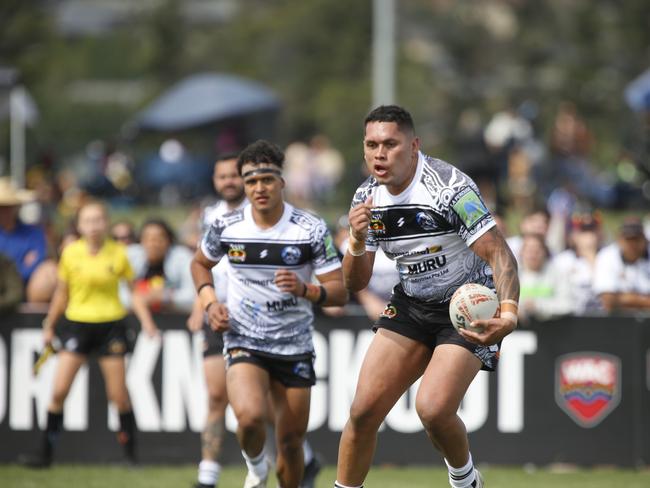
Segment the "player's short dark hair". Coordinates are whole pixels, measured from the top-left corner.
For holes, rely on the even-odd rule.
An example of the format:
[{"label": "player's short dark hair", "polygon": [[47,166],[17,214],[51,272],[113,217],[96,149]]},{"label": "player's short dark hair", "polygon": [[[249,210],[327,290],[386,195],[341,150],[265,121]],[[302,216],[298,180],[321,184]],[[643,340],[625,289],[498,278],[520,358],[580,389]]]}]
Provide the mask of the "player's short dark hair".
[{"label": "player's short dark hair", "polygon": [[364,127],[371,122],[393,122],[397,124],[400,131],[415,133],[415,127],[411,115],[405,108],[395,105],[381,105],[370,112],[366,117],[364,123]]},{"label": "player's short dark hair", "polygon": [[237,160],[239,156],[239,151],[227,151],[229,152],[225,152],[217,154],[217,156],[215,160],[215,164],[219,163],[223,161],[233,160],[233,159]]},{"label": "player's short dark hair", "polygon": [[237,165],[239,174],[242,175],[242,168],[245,163],[256,165],[263,163],[272,164],[282,169],[285,157],[283,152],[277,145],[265,140],[257,140],[243,149],[239,155]]}]

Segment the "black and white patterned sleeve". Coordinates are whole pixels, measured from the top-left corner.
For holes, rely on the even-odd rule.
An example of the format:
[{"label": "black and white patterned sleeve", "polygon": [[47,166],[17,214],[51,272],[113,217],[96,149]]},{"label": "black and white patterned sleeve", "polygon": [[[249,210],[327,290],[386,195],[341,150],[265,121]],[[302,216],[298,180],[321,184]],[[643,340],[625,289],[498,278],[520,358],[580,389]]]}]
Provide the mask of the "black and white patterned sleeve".
[{"label": "black and white patterned sleeve", "polygon": [[315,274],[320,275],[332,271],[341,267],[341,263],[331,234],[322,218],[316,223],[312,229],[310,239],[312,254],[312,263]]},{"label": "black and white patterned sleeve", "polygon": [[225,223],[217,218],[212,224],[204,235],[200,245],[201,250],[206,257],[215,263],[220,261],[220,260],[224,254],[221,244],[221,236],[225,228]]},{"label": "black and white patterned sleeve", "polygon": [[469,246],[496,224],[489,210],[483,201],[478,189],[474,183],[467,177],[467,184],[461,187],[457,193],[452,197],[448,208],[447,219],[452,225],[461,239]]}]

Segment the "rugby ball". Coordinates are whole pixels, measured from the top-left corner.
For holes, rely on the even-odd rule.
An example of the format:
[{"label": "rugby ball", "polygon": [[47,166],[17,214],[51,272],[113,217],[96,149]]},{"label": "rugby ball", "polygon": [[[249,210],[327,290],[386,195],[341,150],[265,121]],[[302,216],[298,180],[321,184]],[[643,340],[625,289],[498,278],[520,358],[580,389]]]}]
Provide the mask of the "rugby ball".
[{"label": "rugby ball", "polygon": [[482,330],[478,327],[470,327],[470,323],[475,320],[484,319],[489,319],[497,316],[499,309],[499,302],[495,291],[483,285],[474,283],[468,283],[459,287],[452,296],[449,307],[449,313],[452,324],[457,330],[461,328],[477,332]]}]

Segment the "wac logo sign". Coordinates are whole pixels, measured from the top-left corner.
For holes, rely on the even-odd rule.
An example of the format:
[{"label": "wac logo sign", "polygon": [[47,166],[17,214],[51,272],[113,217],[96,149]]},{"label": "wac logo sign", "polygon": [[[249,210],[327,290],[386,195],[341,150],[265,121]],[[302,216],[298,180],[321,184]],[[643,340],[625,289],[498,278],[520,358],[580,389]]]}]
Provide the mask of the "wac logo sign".
[{"label": "wac logo sign", "polygon": [[560,356],[556,361],[556,387],[555,396],[557,404],[566,413],[579,425],[585,428],[593,428],[607,417],[619,404],[621,395],[621,366],[619,357],[607,354],[594,352],[582,352]]}]

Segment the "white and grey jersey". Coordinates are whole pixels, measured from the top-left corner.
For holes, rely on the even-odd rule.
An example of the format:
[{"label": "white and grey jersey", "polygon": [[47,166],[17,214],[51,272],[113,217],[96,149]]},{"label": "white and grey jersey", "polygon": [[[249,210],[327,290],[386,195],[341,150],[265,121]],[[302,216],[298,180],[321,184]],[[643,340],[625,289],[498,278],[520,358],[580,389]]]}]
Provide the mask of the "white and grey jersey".
[{"label": "white and grey jersey", "polygon": [[247,198],[244,198],[240,204],[235,209],[230,209],[227,202],[224,200],[220,200],[213,204],[205,207],[200,218],[201,224],[201,233],[204,234],[217,219],[221,219],[228,213],[242,209],[249,203]]},{"label": "white and grey jersey", "polygon": [[[245,197],[242,202],[234,209],[230,209],[226,200],[220,200],[213,204],[204,208],[201,217],[201,235],[205,234],[210,228],[213,223],[218,219],[222,219],[226,214],[243,209],[249,202]],[[215,291],[217,298],[220,302],[226,302],[227,298],[227,259],[224,258],[212,269],[213,279],[215,283]]]},{"label": "white and grey jersey", "polygon": [[290,356],[303,356],[314,352],[312,340],[313,324],[312,304],[309,300],[280,291],[273,281],[277,269],[290,269],[304,282],[309,282],[313,273],[319,275],[338,269],[341,265],[331,236],[324,221],[314,215],[285,203],[283,215],[276,225],[268,229],[261,229],[254,223],[251,205],[215,221],[201,242],[201,250],[211,261],[218,262],[223,256],[227,258],[228,293],[227,302],[230,319],[230,328],[224,335],[225,349],[244,348],[275,355]]},{"label": "white and grey jersey", "polygon": [[408,188],[398,195],[391,195],[385,186],[379,185],[374,177],[369,177],[357,190],[352,202],[353,207],[366,201],[369,196],[373,197],[373,205],[366,245],[368,250],[375,251],[379,246],[389,258],[396,261],[402,288],[407,295],[428,302],[447,303],[456,289],[461,285],[468,282],[480,283],[493,288],[492,271],[488,264],[468,248],[473,242],[495,225],[494,220],[482,200],[476,185],[469,177],[453,166],[443,161],[419,153],[416,173]]}]

